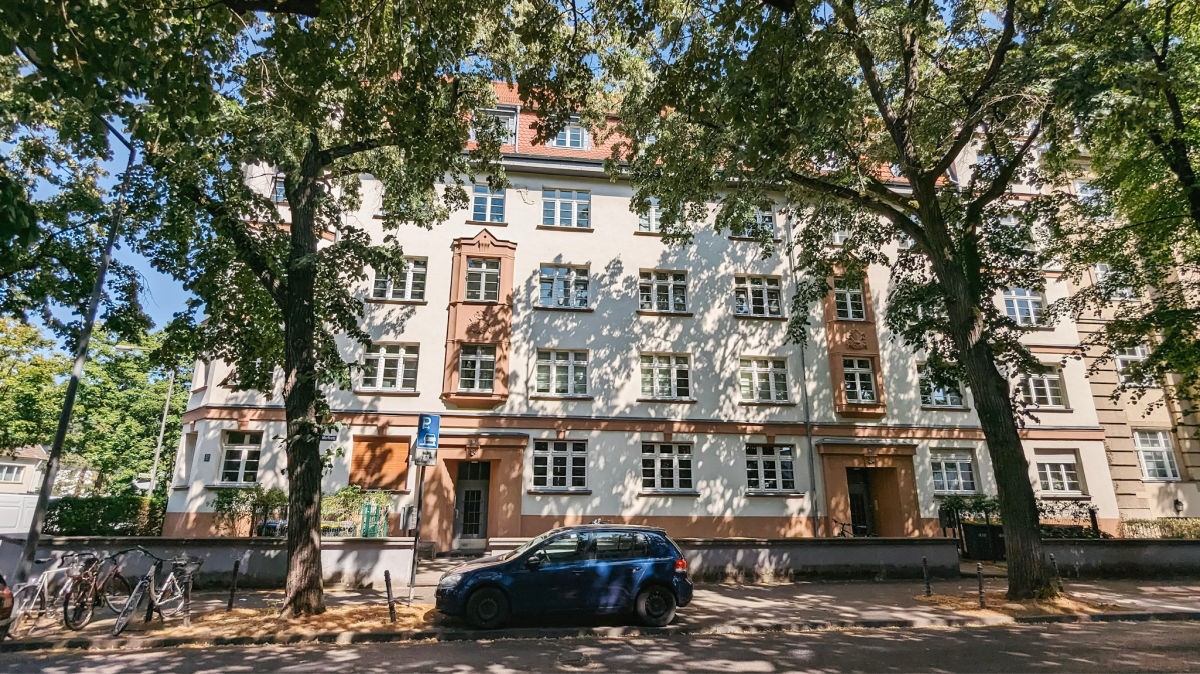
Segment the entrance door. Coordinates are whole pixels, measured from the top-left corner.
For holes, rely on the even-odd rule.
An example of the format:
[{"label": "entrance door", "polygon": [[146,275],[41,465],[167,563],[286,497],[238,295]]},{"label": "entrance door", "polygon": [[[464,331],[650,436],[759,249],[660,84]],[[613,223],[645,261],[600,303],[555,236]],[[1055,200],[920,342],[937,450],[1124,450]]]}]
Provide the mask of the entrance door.
[{"label": "entrance door", "polygon": [[488,496],[490,484],[490,463],[479,461],[464,461],[459,464],[455,490],[454,533],[452,548],[459,551],[482,551],[486,549],[487,533]]},{"label": "entrance door", "polygon": [[868,469],[860,468],[847,468],[847,484],[853,534],[856,537],[876,536],[876,529]]}]

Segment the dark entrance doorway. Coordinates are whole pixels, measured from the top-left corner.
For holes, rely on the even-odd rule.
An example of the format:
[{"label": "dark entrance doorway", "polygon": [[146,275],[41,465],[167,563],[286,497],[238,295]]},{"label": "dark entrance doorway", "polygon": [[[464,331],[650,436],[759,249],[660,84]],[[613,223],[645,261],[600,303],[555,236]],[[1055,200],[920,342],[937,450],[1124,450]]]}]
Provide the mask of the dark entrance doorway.
[{"label": "dark entrance doorway", "polygon": [[482,551],[486,549],[487,540],[488,496],[490,489],[490,463],[482,461],[466,461],[459,463],[455,488],[454,529],[452,549],[462,551]]},{"label": "dark entrance doorway", "polygon": [[848,495],[853,533],[854,537],[865,537],[877,535],[874,508],[874,501],[871,492],[869,469],[863,468],[846,468],[847,478]]}]

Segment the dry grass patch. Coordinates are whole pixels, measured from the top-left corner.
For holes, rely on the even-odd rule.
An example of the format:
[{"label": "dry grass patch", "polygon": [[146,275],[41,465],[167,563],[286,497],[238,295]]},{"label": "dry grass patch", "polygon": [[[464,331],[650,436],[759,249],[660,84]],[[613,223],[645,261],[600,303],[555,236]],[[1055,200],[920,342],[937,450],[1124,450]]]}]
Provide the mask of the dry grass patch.
[{"label": "dry grass patch", "polygon": [[184,627],[180,618],[169,620],[164,624],[155,624],[149,632],[155,637],[255,637],[276,635],[281,636],[312,636],[319,633],[338,632],[383,632],[422,629],[433,626],[437,614],[431,605],[396,606],[397,621],[391,624],[386,604],[346,605],[330,607],[322,615],[292,619],[282,619],[277,608],[236,608],[231,611],[220,610],[193,616],[189,627]]},{"label": "dry grass patch", "polygon": [[[1065,594],[1050,599],[1011,601],[1006,599],[1004,591],[985,592],[986,610],[1017,617],[1076,614],[1090,614],[1110,611],[1118,607],[1114,605],[1087,601]],[[919,602],[946,609],[969,612],[979,612],[978,593],[972,592],[957,595],[935,594],[929,597],[918,595],[914,597]]]}]

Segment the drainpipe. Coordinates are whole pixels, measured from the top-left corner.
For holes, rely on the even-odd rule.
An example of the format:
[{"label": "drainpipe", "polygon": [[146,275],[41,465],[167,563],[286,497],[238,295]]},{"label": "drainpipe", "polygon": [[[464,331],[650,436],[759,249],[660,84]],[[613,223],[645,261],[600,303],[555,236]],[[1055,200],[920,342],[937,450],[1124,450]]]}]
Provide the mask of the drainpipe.
[{"label": "drainpipe", "polygon": [[[803,421],[807,446],[807,460],[810,483],[810,500],[809,504],[811,524],[811,529],[814,537],[819,536],[818,494],[815,455],[815,447],[813,439],[810,403],[806,377],[807,367],[806,351],[807,347],[807,339],[800,344],[799,352],[801,368],[799,379],[801,390],[803,413]],[[788,261],[794,287],[797,281],[796,268],[793,255],[795,241],[792,226],[792,220],[790,216],[784,219],[788,239],[787,250]]]}]

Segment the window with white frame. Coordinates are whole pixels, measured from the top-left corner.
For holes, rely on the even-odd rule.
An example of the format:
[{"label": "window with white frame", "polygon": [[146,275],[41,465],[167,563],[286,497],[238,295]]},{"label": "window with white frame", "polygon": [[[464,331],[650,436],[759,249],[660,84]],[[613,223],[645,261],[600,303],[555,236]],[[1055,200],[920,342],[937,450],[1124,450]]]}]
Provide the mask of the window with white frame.
[{"label": "window with white frame", "polygon": [[692,458],[692,445],[687,443],[642,443],[642,488],[648,491],[693,491]]},{"label": "window with white frame", "polygon": [[585,229],[590,228],[590,192],[583,190],[570,190],[543,188],[543,226],[552,227],[581,228]]},{"label": "window with white frame", "polygon": [[1120,383],[1129,386],[1154,386],[1154,379],[1152,373],[1143,372],[1140,377],[1131,374],[1130,370],[1143,364],[1149,358],[1149,349],[1144,345],[1135,345],[1137,346],[1116,349],[1114,353],[1114,361]]},{"label": "window with white frame", "polygon": [[1082,484],[1079,477],[1077,456],[1073,453],[1043,452],[1037,452],[1036,460],[1040,490],[1044,493],[1055,494],[1078,495],[1082,494]]},{"label": "window with white frame", "polygon": [[659,270],[642,270],[639,277],[639,309],[646,311],[652,311],[678,313],[685,313],[687,309],[687,292],[686,273],[681,271]]},{"label": "window with white frame", "polygon": [[936,451],[931,453],[931,466],[935,493],[973,493],[977,491],[972,454],[968,451]]},{"label": "window with white frame", "polygon": [[642,232],[659,233],[660,231],[659,211],[658,206],[659,202],[657,198],[650,198],[647,212],[639,215],[639,222],[638,231]]},{"label": "window with white frame", "polygon": [[1066,408],[1066,401],[1063,388],[1061,371],[1055,370],[1050,372],[1025,374],[1021,377],[1018,383],[1021,398],[1025,404],[1036,407],[1049,408]]},{"label": "window with white frame", "polygon": [[838,320],[846,320],[861,321],[866,319],[864,295],[861,283],[848,281],[843,279],[836,279],[834,286],[834,296],[836,316]]},{"label": "window with white frame", "polygon": [[782,359],[752,358],[741,358],[740,363],[739,378],[742,401],[773,402],[786,402],[789,398],[786,361]]},{"label": "window with white frame", "polygon": [[364,359],[363,368],[362,389],[370,389],[408,391],[415,391],[416,387],[419,347],[414,344],[373,344],[367,348]]},{"label": "window with white frame", "polygon": [[504,188],[492,189],[487,184],[475,184],[473,188],[472,220],[480,222],[488,222],[501,223],[505,221],[505,204],[506,192]]},{"label": "window with white frame", "polygon": [[459,362],[459,383],[458,390],[466,392],[492,392],[494,388],[495,364],[495,358],[496,350],[494,346],[484,345],[462,345]]},{"label": "window with white frame", "polygon": [[273,203],[286,203],[287,201],[286,186],[284,177],[280,175],[276,175],[273,179],[271,196]]},{"label": "window with white frame", "polygon": [[480,301],[495,302],[499,300],[500,271],[500,260],[490,258],[469,258],[467,260],[467,271],[466,300],[471,301]]},{"label": "window with white frame", "polygon": [[562,491],[587,490],[587,442],[576,440],[535,440],[533,447],[533,488],[540,490],[557,490]]},{"label": "window with white frame", "polygon": [[544,349],[537,352],[536,371],[536,390],[538,394],[562,396],[585,396],[588,392],[588,351],[548,350]]},{"label": "window with white frame", "polygon": [[372,292],[372,299],[385,300],[423,301],[426,286],[427,266],[427,259],[406,258],[404,269],[401,276],[394,279],[387,275],[377,273]]},{"label": "window with white frame", "polygon": [[755,212],[751,223],[744,233],[744,236],[756,238],[774,238],[776,234],[776,213],[774,209],[762,209]]},{"label": "window with white frame", "polygon": [[1004,290],[1002,294],[1005,312],[1008,317],[1019,325],[1031,326],[1040,324],[1043,307],[1043,299],[1041,294],[1025,288],[1010,288]]},{"label": "window with white frame", "polygon": [[779,317],[783,316],[781,288],[781,281],[780,277],[740,275],[735,277],[734,300],[735,314],[742,316]]},{"label": "window with white frame", "polygon": [[0,483],[19,483],[23,481],[24,470],[25,466],[10,464],[0,464]]},{"label": "window with white frame", "polygon": [[830,233],[829,239],[831,244],[835,246],[843,246],[850,238],[850,234],[849,230],[838,229]]},{"label": "window with white frame", "polygon": [[[500,141],[502,145],[516,145],[517,112],[512,110],[489,110],[482,113],[500,121],[502,126]],[[469,136],[471,141],[477,140],[477,129],[472,125]]]},{"label": "window with white frame", "polygon": [[547,143],[548,147],[575,149],[587,149],[589,140],[587,131],[581,125],[572,123],[568,125],[557,133],[555,137],[550,139]]},{"label": "window with white frame", "polygon": [[668,354],[655,353],[651,354],[642,354],[640,362],[641,386],[641,394],[642,398],[665,399],[684,399],[690,397],[690,356],[681,354]]},{"label": "window with white frame", "polygon": [[1172,481],[1180,478],[1169,433],[1164,430],[1134,430],[1134,440],[1143,474],[1146,480]]},{"label": "window with white frame", "polygon": [[846,397],[847,403],[873,403],[877,401],[873,364],[870,359],[862,358],[843,358],[843,373]]},{"label": "window with white frame", "polygon": [[773,492],[790,493],[796,491],[794,467],[794,448],[790,445],[748,444],[745,449],[746,453],[747,487],[750,492]]},{"label": "window with white frame", "polygon": [[232,431],[225,431],[223,438],[223,455],[221,475],[221,482],[236,484],[250,484],[256,482],[259,466],[262,441],[262,432]]},{"label": "window with white frame", "polygon": [[[1112,289],[1110,299],[1120,301],[1134,301],[1138,299],[1137,295],[1130,286],[1120,286]],[[1105,282],[1107,278],[1114,273],[1111,265],[1104,263],[1096,263],[1093,268],[1097,285]]]},{"label": "window with white frame", "polygon": [[590,302],[588,267],[545,264],[540,267],[539,276],[539,306],[550,308],[586,308]]},{"label": "window with white frame", "polygon": [[943,407],[960,408],[964,406],[964,399],[960,387],[957,383],[934,385],[932,374],[926,367],[921,367],[919,374],[919,386],[922,407]]}]

